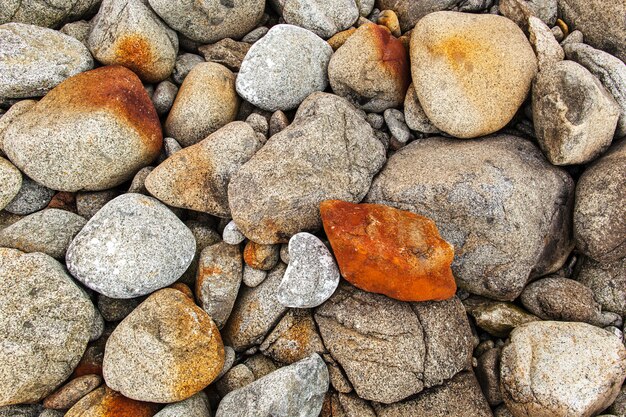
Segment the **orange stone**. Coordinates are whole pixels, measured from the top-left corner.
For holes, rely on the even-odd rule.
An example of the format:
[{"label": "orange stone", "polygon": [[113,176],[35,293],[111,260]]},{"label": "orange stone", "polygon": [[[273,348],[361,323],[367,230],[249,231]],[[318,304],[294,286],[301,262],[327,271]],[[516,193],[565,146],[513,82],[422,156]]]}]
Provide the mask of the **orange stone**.
[{"label": "orange stone", "polygon": [[67,417],[153,417],[159,410],[159,405],[152,403],[138,401],[127,398],[105,386],[102,386],[84,397],[75,404],[65,415]]},{"label": "orange stone", "polygon": [[409,212],[378,204],[357,204],[336,200],[327,200],[320,204],[322,222],[336,258],[342,275],[348,282],[365,291],[382,294],[401,301],[445,300],[453,296],[456,290],[456,284],[450,266],[454,256],[453,246],[440,237],[437,227],[431,219]]}]

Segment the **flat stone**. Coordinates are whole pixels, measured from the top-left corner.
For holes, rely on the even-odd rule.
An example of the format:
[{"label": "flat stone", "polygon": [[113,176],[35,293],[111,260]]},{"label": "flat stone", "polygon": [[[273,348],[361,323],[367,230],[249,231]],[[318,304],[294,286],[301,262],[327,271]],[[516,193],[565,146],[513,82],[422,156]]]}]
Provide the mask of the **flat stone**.
[{"label": "flat stone", "polygon": [[184,147],[192,145],[199,142],[236,118],[239,107],[240,100],[235,90],[235,75],[227,68],[219,64],[202,62],[194,66],[185,78],[180,88],[164,126],[167,135],[173,137]]},{"label": "flat stone", "polygon": [[250,44],[246,42],[239,42],[229,38],[225,38],[213,44],[205,45],[198,48],[199,52],[202,53],[206,61],[213,62],[226,66],[230,71],[239,71],[244,58],[250,48]]},{"label": "flat stone", "polygon": [[266,271],[272,270],[276,266],[280,259],[279,255],[280,245],[272,244],[259,244],[252,241],[248,241],[245,246],[243,257],[246,264],[247,265],[255,269]]},{"label": "flat stone", "polygon": [[105,386],[103,386],[90,393],[73,406],[65,415],[65,417],[152,417],[158,412],[158,404],[136,401],[125,397],[121,394]]},{"label": "flat stone", "polygon": [[312,93],[325,90],[328,83],[327,76],[327,67],[332,54],[332,49],[325,41],[306,29],[291,25],[280,24],[271,28],[267,34],[253,44],[243,60],[236,82],[236,89],[240,96],[254,105],[268,111],[285,110],[290,110],[298,107],[303,100]]},{"label": "flat stone", "polygon": [[3,342],[0,346],[0,384],[3,388],[0,392],[0,406],[37,402],[51,393],[69,377],[81,358],[87,346],[95,316],[95,308],[83,290],[77,286],[67,274],[60,263],[47,255],[40,253],[27,254],[13,249],[0,248],[0,332]]},{"label": "flat stone", "polygon": [[202,391],[189,398],[180,402],[166,405],[162,410],[157,413],[154,417],[211,417],[211,414],[209,400],[206,394]]},{"label": "flat stone", "polygon": [[593,298],[602,305],[602,309],[617,313],[622,316],[626,316],[626,257],[612,262],[601,263],[587,257],[583,257],[578,262],[576,269],[576,279],[585,286],[591,289],[593,293]]},{"label": "flat stone", "polygon": [[0,24],[12,21],[45,27],[55,28],[66,22],[78,20],[96,11],[101,1],[102,0],[77,0],[49,3],[43,3],[38,0],[23,0],[19,1],[5,0],[0,1]]},{"label": "flat stone", "polygon": [[4,209],[17,195],[21,188],[22,184],[22,174],[16,167],[7,160],[1,157],[0,158],[0,183],[4,184],[0,192],[0,210]]},{"label": "flat stone", "polygon": [[498,131],[510,121],[526,98],[537,70],[537,61],[532,48],[521,29],[511,21],[501,16],[486,14],[472,14],[445,11],[432,13],[419,21],[411,35],[411,72],[417,96],[427,116],[438,129],[458,138],[473,138]]},{"label": "flat stone", "polygon": [[341,0],[337,1],[321,0],[273,0],[272,3],[277,7],[286,23],[302,27],[311,31],[325,39],[329,38],[338,32],[347,29],[355,23],[359,16],[359,3],[352,0]]},{"label": "flat stone", "polygon": [[[437,137],[413,142],[394,154],[374,181],[364,202],[383,204],[423,215],[434,221],[443,239],[454,245],[455,251],[452,270],[458,286],[470,292],[503,301],[511,301],[519,295],[529,279],[556,271],[562,266],[572,248],[570,228],[574,183],[566,172],[549,164],[534,145],[527,140],[512,136],[502,135],[475,141],[462,141]],[[531,212],[523,207],[534,207]]]},{"label": "flat stone", "polygon": [[128,69],[120,66],[109,66],[82,73],[68,79],[52,90],[30,110],[13,121],[6,130],[3,145],[4,152],[20,170],[37,182],[52,189],[72,192],[82,190],[100,190],[114,187],[131,178],[141,168],[148,165],[158,156],[162,145],[162,137],[159,119],[153,106],[138,77]]},{"label": "flat stone", "polygon": [[607,408],[615,399],[626,376],[626,349],[618,338],[604,330],[584,323],[574,323],[542,321],[525,324],[515,329],[512,333],[509,341],[502,350],[501,367],[501,389],[506,406],[515,417],[531,415],[536,417],[592,416]]},{"label": "flat stone", "polygon": [[25,98],[42,96],[66,79],[72,76],[93,68],[94,64],[92,57],[86,47],[76,39],[54,30],[21,23],[7,23],[0,26],[0,38],[4,39],[0,47],[0,97],[7,98]]},{"label": "flat stone", "polygon": [[385,148],[374,135],[371,126],[347,100],[325,93],[315,93],[308,97],[299,108],[292,123],[274,136],[245,164],[233,176],[229,185],[229,203],[233,219],[244,235],[256,243],[271,244],[287,242],[291,236],[302,231],[315,231],[321,227],[318,204],[326,199],[338,199],[355,202],[360,201],[368,190],[372,178],[385,162]]},{"label": "flat stone", "polygon": [[195,238],[188,228],[165,206],[153,198],[137,194],[123,194],[105,205],[87,224],[71,243],[66,256],[67,267],[74,277],[93,290],[112,298],[132,298],[148,294],[173,283],[183,274],[193,259],[196,248]]},{"label": "flat stone", "polygon": [[205,139],[196,144],[178,151],[156,167],[146,179],[145,185],[149,192],[167,205],[204,212],[216,216],[224,218],[230,217],[230,213],[227,192],[229,182],[238,169],[251,158],[261,145],[257,139],[254,131],[249,125],[243,122],[238,121],[230,123],[211,134]]},{"label": "flat stone", "polygon": [[[224,365],[224,347],[218,330],[211,318],[188,297],[181,292],[173,289],[164,289],[154,293],[119,324],[108,339],[103,364],[103,373],[107,386],[127,397],[137,400],[161,403],[170,403],[186,399],[199,392],[211,383],[218,375]],[[141,368],[134,368],[137,363],[142,363]]]},{"label": "flat stone", "polygon": [[56,192],[24,176],[22,179],[20,190],[10,203],[5,206],[5,210],[10,213],[21,215],[29,215],[45,208],[51,201],[55,193]]},{"label": "flat stone", "polygon": [[102,378],[98,375],[91,374],[78,377],[68,382],[59,389],[45,398],[43,404],[46,408],[50,409],[65,410],[70,408],[81,399],[102,384]]}]

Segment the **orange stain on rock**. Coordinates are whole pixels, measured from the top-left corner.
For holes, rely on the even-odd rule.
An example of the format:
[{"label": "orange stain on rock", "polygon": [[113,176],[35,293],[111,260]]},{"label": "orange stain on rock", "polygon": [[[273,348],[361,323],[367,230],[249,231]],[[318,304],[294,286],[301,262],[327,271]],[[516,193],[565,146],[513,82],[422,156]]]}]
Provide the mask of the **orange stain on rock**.
[{"label": "orange stain on rock", "polygon": [[450,266],[454,256],[453,246],[441,238],[434,222],[428,218],[409,212],[378,204],[355,204],[337,200],[326,200],[319,205],[324,229],[329,239],[343,277],[358,288],[370,292],[383,294],[402,301],[444,300],[454,296],[456,289],[456,284]]},{"label": "orange stain on rock", "polygon": [[123,37],[117,41],[115,50],[116,62],[132,70],[143,77],[148,82],[156,82],[160,81],[159,75],[151,73],[152,66],[154,59],[150,44],[142,37],[135,35],[132,35]]},{"label": "orange stain on rock", "polygon": [[[429,46],[429,50],[432,54],[444,57],[452,68],[456,71],[462,73],[474,71],[474,66],[473,62],[480,62],[486,58],[488,59],[491,51],[485,46],[476,43],[459,36],[451,36],[446,38],[434,45]],[[479,55],[482,59],[476,59]]]},{"label": "orange stain on rock", "polygon": [[380,55],[380,60],[383,66],[396,77],[401,88],[406,92],[411,81],[409,55],[407,50],[402,42],[393,36],[387,27],[375,24],[368,24],[366,25],[377,45],[377,49]]},{"label": "orange stain on rock", "polygon": [[152,417],[157,413],[160,407],[156,404],[138,401],[127,398],[105,386],[97,389],[84,397],[67,412],[66,417]]}]

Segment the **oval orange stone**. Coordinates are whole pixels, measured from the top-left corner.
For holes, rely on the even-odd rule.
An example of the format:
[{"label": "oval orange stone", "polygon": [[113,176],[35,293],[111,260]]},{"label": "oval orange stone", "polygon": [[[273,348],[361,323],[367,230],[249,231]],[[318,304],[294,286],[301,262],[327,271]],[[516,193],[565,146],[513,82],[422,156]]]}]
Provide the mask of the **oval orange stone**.
[{"label": "oval orange stone", "polygon": [[327,200],[319,204],[323,226],[331,245],[343,277],[352,284],[365,291],[382,294],[401,301],[446,300],[456,293],[456,286],[450,265],[454,256],[453,246],[440,237],[437,227],[431,219],[409,212],[378,204],[355,204],[338,200]]}]

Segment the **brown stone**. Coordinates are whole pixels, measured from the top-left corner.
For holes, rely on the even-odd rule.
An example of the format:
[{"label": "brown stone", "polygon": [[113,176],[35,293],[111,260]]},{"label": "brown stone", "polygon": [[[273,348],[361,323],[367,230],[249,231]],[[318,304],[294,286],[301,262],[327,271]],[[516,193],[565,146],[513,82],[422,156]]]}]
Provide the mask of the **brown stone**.
[{"label": "brown stone", "polygon": [[407,301],[445,300],[453,296],[457,290],[450,266],[454,256],[454,247],[441,238],[434,222],[428,218],[409,212],[378,204],[355,204],[337,200],[328,200],[319,204],[323,225],[337,259],[342,276],[352,284],[365,291],[383,294],[395,299]]},{"label": "brown stone", "polygon": [[384,26],[388,28],[393,36],[397,37],[401,37],[401,30],[399,20],[396,14],[393,10],[385,10],[380,13],[378,18],[377,23]]},{"label": "brown stone", "polygon": [[327,41],[334,51],[335,51],[344,44],[347,39],[356,31],[356,28],[349,28],[349,29],[339,32],[333,36]]},{"label": "brown stone", "polygon": [[54,195],[52,199],[46,208],[55,208],[64,210],[69,211],[75,213],[77,212],[76,205],[76,197],[74,193],[63,192],[59,192]]},{"label": "brown stone", "polygon": [[103,386],[84,397],[69,410],[64,417],[153,417],[158,411],[159,405],[150,403],[137,401],[127,398],[105,386]]},{"label": "brown stone", "polygon": [[86,395],[98,387],[102,383],[102,379],[99,375],[93,374],[89,374],[71,380],[46,398],[43,403],[45,408],[62,410],[71,408],[77,402]]},{"label": "brown stone", "polygon": [[245,247],[243,256],[246,264],[253,268],[267,271],[271,270],[279,262],[280,245],[266,244],[259,244],[253,241],[248,241]]}]

